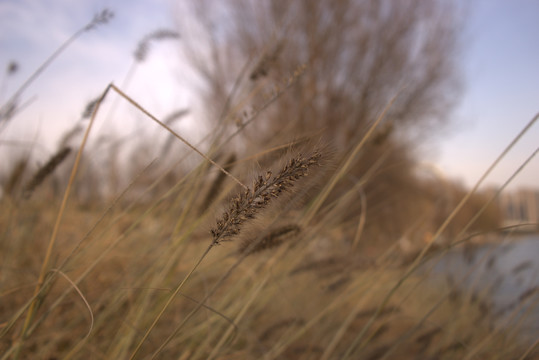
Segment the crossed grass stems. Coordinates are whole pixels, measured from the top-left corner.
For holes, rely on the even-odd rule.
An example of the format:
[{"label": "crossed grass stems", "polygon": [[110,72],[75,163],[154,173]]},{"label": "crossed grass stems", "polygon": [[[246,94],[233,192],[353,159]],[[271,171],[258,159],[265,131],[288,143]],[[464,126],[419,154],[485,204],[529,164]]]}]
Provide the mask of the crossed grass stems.
[{"label": "crossed grass stems", "polygon": [[[321,165],[321,161],[325,154],[317,147],[310,154],[293,156],[275,176],[270,172],[257,176],[251,187],[247,186],[228,171],[172,130],[166,123],[159,120],[113,84],[110,84],[92,107],[90,120],[78,150],[76,157],[47,248],[33,297],[12,319],[3,329],[0,336],[5,335],[23,315],[27,311],[23,327],[16,344],[6,356],[14,352],[17,359],[23,342],[37,325],[33,323],[35,315],[57,275],[63,276],[78,293],[85,303],[91,314],[91,322],[87,336],[77,344],[70,354],[73,354],[92,332],[93,324],[93,314],[81,291],[76,287],[80,279],[72,282],[62,270],[69,257],[56,269],[49,269],[51,256],[58,234],[59,228],[88,137],[101,104],[111,89],[206,160],[239,185],[242,190],[231,200],[228,208],[218,220],[211,231],[212,241],[188,273],[175,289],[138,344],[129,358],[135,358],[146,340],[174,299],[208,254],[212,248],[238,235],[243,224],[254,218],[275,199],[290,190],[295,182],[306,176],[313,167]],[[483,175],[477,183],[461,201],[434,235],[434,240],[423,249],[411,264],[397,283],[387,294],[367,323],[357,335],[343,358],[349,358],[354,351],[364,346],[374,334],[366,335],[376,319],[388,308],[388,302],[398,289],[428,258],[429,250],[454,217],[494,168],[538,119],[538,113],[513,140]],[[342,165],[335,173],[305,215],[302,225],[308,224],[320,208],[337,183],[346,173],[356,156],[381,122],[394,99],[386,107]],[[306,67],[302,66],[283,84],[284,88],[277,91],[253,114],[239,128],[225,143],[256,118],[258,114],[270,105],[289,87],[294,84],[294,78],[300,76]],[[157,356],[184,325],[200,308],[207,307],[205,303],[215,290],[215,286],[197,305],[184,319],[161,345],[153,355]],[[456,238],[459,239],[487,207],[536,154],[537,149],[493,196],[489,201],[461,231]],[[111,20],[112,13],[104,11],[78,32],[67,42],[66,46],[83,33]],[[254,242],[241,244],[240,252],[245,256],[271,245],[268,237],[264,237]],[[17,98],[32,80],[40,74],[49,63],[53,61],[65,47],[54,53],[16,93],[13,99]],[[38,179],[63,160],[58,157],[36,177]],[[300,231],[301,227],[293,225],[281,228],[281,233]],[[30,183],[26,190],[30,193],[39,183]],[[448,246],[445,251],[457,244],[453,243]],[[70,151],[64,150],[62,155],[67,155]],[[230,274],[232,267],[223,278]],[[331,345],[325,352],[330,353]],[[430,311],[424,316],[427,318]]]},{"label": "crossed grass stems", "polygon": [[[59,227],[80,162],[81,157],[100,105],[110,91],[114,91],[173,135],[239,185],[242,190],[231,200],[228,208],[218,220],[211,230],[212,241],[196,263],[172,293],[144,335],[131,355],[131,359],[135,358],[146,340],[174,299],[213,247],[239,234],[244,223],[252,219],[272,201],[290,190],[294,183],[307,175],[312,167],[320,165],[324,153],[316,147],[310,154],[293,156],[275,176],[270,171],[256,177],[250,188],[155,117],[113,84],[109,84],[97,102],[78,151],[47,249],[34,295],[28,306],[21,310],[28,310],[20,337],[20,347],[25,339],[35,314],[52,283],[55,274],[66,276],[61,270],[62,266],[57,269],[49,269],[51,256],[58,233]],[[404,282],[424,262],[427,253],[434,242],[430,242],[416,258],[405,273],[383,300],[367,323],[354,340],[344,358],[348,358],[359,347],[363,347],[370,339],[363,339],[369,329],[387,306],[391,297]],[[348,159],[335,174],[329,184],[324,188],[323,195],[317,199],[307,213],[305,222],[312,218],[336,183],[346,172],[355,156],[380,122],[391,105],[390,102],[380,116],[372,125],[365,137],[356,147]],[[434,236],[436,240],[455,215],[493,169],[535,122],[539,117],[538,113],[507,147],[486,172],[470,192],[464,197]],[[214,293],[210,291],[176,328],[153,355],[157,356],[184,325],[199,309],[206,306],[205,301]],[[489,201],[492,201],[499,193],[533,157],[537,152],[536,150]],[[248,244],[243,251],[245,256],[256,250],[256,245]],[[461,232],[461,236],[488,205],[488,202]],[[67,279],[83,299],[85,299],[75,283]],[[3,330],[3,335],[10,329],[14,322]],[[264,241],[259,239],[261,247]],[[91,327],[86,337],[90,336]]]},{"label": "crossed grass stems", "polygon": [[[320,165],[323,154],[321,150],[316,148],[310,154],[293,156],[275,176],[270,171],[256,177],[251,187],[247,186],[155,117],[111,83],[107,88],[95,106],[89,123],[80,146],[49,243],[34,296],[30,304],[20,339],[24,339],[34,315],[46,294],[48,287],[46,281],[51,282],[54,274],[65,276],[59,269],[48,270],[51,255],[73,181],[79,165],[81,156],[100,105],[111,89],[124,98],[221,171],[236,182],[242,189],[230,202],[228,208],[217,221],[211,231],[212,241],[196,263],[170,296],[138,344],[130,358],[135,358],[146,340],[174,299],[213,247],[238,235],[244,223],[252,219],[272,201],[290,190],[294,183],[307,175],[312,167]],[[358,346],[362,347],[370,339],[362,340],[376,318],[382,314],[393,294],[402,284],[422,263],[430,247],[428,244],[420,253],[394,288],[389,292],[363,329],[357,336],[343,358],[348,358]],[[538,118],[539,114],[534,117],[491,166],[472,190],[459,204],[434,236],[438,237],[471,195],[497,164],[535,122]],[[210,291],[204,299],[198,302],[196,307],[176,328],[153,355],[157,356],[184,325],[205,303],[214,292]],[[325,196],[348,169],[350,162],[348,161],[341,167],[325,190]],[[256,244],[242,245],[244,256],[256,251]],[[368,132],[366,138],[368,137],[384,116],[391,103],[390,103]],[[507,182],[495,195],[496,196],[533,157],[537,150]],[[311,217],[326,197],[322,196],[311,208]],[[356,155],[364,143],[362,140],[351,154]],[[467,226],[461,230],[461,236],[475,219],[474,217]],[[84,299],[74,282],[70,282],[80,295]],[[298,231],[296,228],[283,231]],[[481,211],[488,207],[488,202]],[[259,245],[263,246],[263,238]]]},{"label": "crossed grass stems", "polygon": [[[32,324],[36,314],[58,274],[64,277],[82,298],[90,313],[91,319],[90,328],[87,335],[75,348],[82,344],[92,332],[94,320],[91,308],[77,285],[83,277],[74,282],[61,270],[71,257],[79,248],[84,238],[57,269],[49,269],[52,254],[67,203],[81,160],[83,152],[100,106],[110,91],[114,91],[185,144],[193,151],[217,168],[224,174],[240,185],[243,190],[233,202],[230,208],[217,223],[212,232],[213,240],[196,265],[176,289],[137,347],[132,357],[136,355],[142,344],[163,314],[167,307],[211,249],[223,240],[239,233],[241,224],[250,219],[254,218],[257,212],[268,205],[270,201],[288,190],[295,181],[307,175],[308,168],[318,163],[322,153],[316,151],[308,157],[299,156],[290,160],[288,164],[274,178],[269,171],[263,176],[259,176],[250,188],[170,128],[167,123],[159,120],[113,84],[110,84],[99,98],[91,102],[85,110],[83,117],[91,117],[77,153],[45,254],[33,296],[29,301],[8,323],[4,324],[0,336],[5,335],[23,315],[27,311],[19,338],[4,357],[14,352],[15,359],[19,357],[23,342],[44,318]],[[17,100],[25,89],[74,41],[84,33],[109,22],[114,15],[110,10],[106,9],[99,13],[86,25],[79,30],[58,49],[27,79],[7,102],[6,107],[15,106]],[[261,106],[249,115],[240,125],[237,131],[230,136],[223,144],[225,144],[238,134],[262,112],[287,90],[304,71],[306,66],[299,66],[290,77],[284,80],[281,86],[277,85]],[[71,151],[71,147],[64,147],[43,166],[23,189],[23,199],[29,198],[34,190],[51,174],[58,165],[64,161]],[[264,247],[271,247],[267,240],[258,246],[247,246],[243,249],[248,253],[259,250]],[[153,34],[144,39],[143,45],[136,52],[147,53],[147,42],[156,36]],[[178,38],[177,34],[165,33],[166,37]],[[142,61],[145,57],[136,55],[136,61]],[[10,118],[2,118],[4,126]],[[198,309],[206,304],[200,301]],[[115,201],[102,217],[114,206]],[[246,63],[244,71],[249,67]],[[158,37],[164,34],[157,33]]]},{"label": "crossed grass stems", "polygon": [[[242,224],[254,218],[259,211],[268,206],[271,201],[289,190],[293,186],[294,182],[308,175],[309,168],[319,164],[322,154],[320,150],[316,149],[309,155],[305,156],[301,155],[291,158],[275,177],[270,171],[257,177],[252,186],[248,187],[233,175],[178,134],[166,124],[155,117],[112,83],[105,90],[100,98],[95,101],[89,123],[83,137],[74,162],[68,183],[60,207],[47,248],[33,297],[23,310],[28,310],[20,336],[19,349],[27,335],[36,312],[42,303],[53,282],[54,275],[59,274],[66,278],[83,299],[92,314],[91,310],[75,282],[73,282],[60,270],[67,260],[57,269],[49,269],[52,252],[57,238],[59,229],[75,177],[78,170],[83,152],[100,106],[110,91],[114,91],[185,144],[235,182],[243,189],[231,202],[231,206],[217,222],[216,226],[211,230],[212,242],[196,264],[172,294],[164,307],[137,347],[131,358],[135,356],[143,343],[172,301],[178,294],[183,286],[212,248],[226,239],[239,234]],[[25,188],[23,196],[27,197],[39,184],[69,153],[71,149],[63,149],[60,156],[55,156],[39,171]],[[289,78],[283,90],[275,93],[266,102],[259,111],[252,114],[250,118],[244,123],[243,127],[253,120],[258,114],[293,84],[293,78]],[[256,246],[244,246],[246,254],[259,250]],[[13,321],[3,329],[2,336],[14,325]],[[200,301],[196,311],[204,305],[204,301]],[[93,316],[88,336],[90,335],[93,322]],[[22,315],[22,311],[13,319],[17,319]]]}]

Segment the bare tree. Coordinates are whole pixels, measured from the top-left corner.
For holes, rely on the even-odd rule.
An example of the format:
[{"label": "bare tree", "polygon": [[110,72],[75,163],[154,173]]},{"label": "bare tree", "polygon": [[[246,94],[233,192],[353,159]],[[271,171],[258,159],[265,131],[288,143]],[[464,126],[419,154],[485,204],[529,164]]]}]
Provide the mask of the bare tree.
[{"label": "bare tree", "polygon": [[[244,0],[226,2],[204,1],[195,3],[195,18],[202,24],[207,41],[200,43],[200,38],[195,39],[189,52],[199,72],[206,84],[205,90],[216,110],[221,112],[244,63],[251,60],[249,70],[243,76],[243,90],[252,91],[260,81],[270,86],[281,83],[300,65],[305,64],[306,70],[297,83],[279,102],[270,118],[260,121],[278,129],[293,127],[299,131],[324,127],[326,135],[340,147],[345,146],[364,130],[365,125],[380,113],[381,109],[401,90],[388,119],[399,129],[411,126],[441,125],[455,99],[456,81],[455,55],[459,22],[457,10],[451,2],[417,0],[391,1],[353,0],[335,1],[268,1],[264,2]],[[239,92],[235,95],[244,96],[246,92]]]},{"label": "bare tree", "polygon": [[[243,0],[223,2],[206,0],[195,3],[193,9],[199,29],[186,53],[192,59],[202,82],[210,117],[221,122],[224,133],[233,131],[269,100],[267,95],[280,90],[287,79],[303,65],[305,70],[276,102],[243,130],[241,140],[243,145],[269,146],[275,143],[319,132],[343,156],[354,146],[392,98],[397,96],[382,126],[360,158],[350,175],[360,177],[383,157],[384,162],[368,184],[367,196],[370,203],[382,207],[386,204],[394,215],[398,198],[409,205],[413,190],[419,192],[412,170],[415,159],[414,144],[424,141],[427,130],[440,129],[447,123],[450,108],[457,99],[458,75],[456,60],[462,12],[452,2],[432,0],[375,0],[265,1]],[[201,32],[206,40],[200,42]],[[190,33],[186,28],[180,33]]]}]

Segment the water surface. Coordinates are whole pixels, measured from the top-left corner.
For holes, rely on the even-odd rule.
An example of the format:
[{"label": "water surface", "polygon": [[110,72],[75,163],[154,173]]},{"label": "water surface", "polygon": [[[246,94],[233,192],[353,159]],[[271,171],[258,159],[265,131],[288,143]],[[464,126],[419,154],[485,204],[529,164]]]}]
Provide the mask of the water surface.
[{"label": "water surface", "polygon": [[539,234],[506,238],[498,244],[489,244],[471,247],[463,247],[449,252],[438,259],[433,260],[425,266],[438,280],[440,276],[460,290],[481,299],[490,306],[490,313],[496,326],[513,326],[520,323],[522,327],[521,337],[533,342],[539,338]]}]

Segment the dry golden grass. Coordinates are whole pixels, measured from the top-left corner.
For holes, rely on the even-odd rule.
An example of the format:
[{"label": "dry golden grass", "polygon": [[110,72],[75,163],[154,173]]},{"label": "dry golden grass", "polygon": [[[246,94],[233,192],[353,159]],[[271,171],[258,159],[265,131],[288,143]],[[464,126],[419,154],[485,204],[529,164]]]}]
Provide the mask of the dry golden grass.
[{"label": "dry golden grass", "polygon": [[[228,142],[289,89],[306,69],[302,64],[251,113],[240,119],[237,131],[212,145],[209,154],[191,143],[111,83],[89,109],[90,120],[76,156],[63,198],[59,200],[38,187],[71,150],[60,150],[25,187],[35,195],[26,200],[7,196],[0,200],[0,351],[2,359],[128,359],[168,358],[185,359],[497,359],[539,358],[538,350],[523,341],[514,330],[493,327],[493,315],[485,300],[457,292],[458,284],[432,283],[417,271],[426,258],[439,255],[455,244],[418,244],[411,258],[399,250],[394,239],[378,242],[376,230],[405,223],[411,216],[374,224],[369,231],[365,230],[378,204],[366,204],[364,188],[374,174],[384,169],[384,147],[392,129],[387,126],[378,130],[395,99],[391,101],[346,153],[335,156],[326,146],[311,146],[318,138],[304,134],[295,134],[297,141],[281,138],[261,148],[250,149],[243,159],[235,154],[222,163],[214,154],[227,153]],[[151,162],[115,198],[83,204],[71,196],[82,161],[82,155],[101,103],[110,92],[115,92],[200,157],[200,164],[172,177],[169,170],[146,177]],[[440,223],[430,222],[429,213],[438,209],[422,197],[420,205],[410,202],[405,209],[418,219],[417,223],[398,228],[403,236],[418,228],[432,230],[435,241],[474,192],[470,191]],[[357,179],[353,171],[359,159],[374,143],[382,155]],[[264,78],[278,52],[278,48],[261,60],[251,78]],[[145,59],[149,41],[178,35],[166,31],[146,36],[139,49],[138,61]],[[27,165],[19,163],[7,184],[10,191],[15,189]],[[87,31],[111,18],[105,10],[80,31]],[[524,303],[538,291],[534,287],[516,300]],[[234,118],[239,107],[231,103],[224,116]],[[208,181],[209,168],[219,172]],[[238,103],[246,102],[259,88]],[[461,238],[469,224],[463,224]]]},{"label": "dry golden grass", "polygon": [[[477,357],[493,359],[519,358],[526,349],[517,339],[491,330],[491,323],[478,302],[457,301],[445,285],[433,285],[418,275],[412,275],[398,288],[382,310],[379,306],[402,278],[405,269],[392,262],[379,263],[358,253],[351,253],[349,245],[331,236],[342,236],[342,232],[326,227],[323,218],[299,231],[295,225],[279,225],[282,217],[300,224],[305,213],[280,211],[264,219],[267,229],[246,240],[248,245],[223,242],[208,254],[166,309],[135,357],[146,358],[159,350],[158,358],[221,359],[342,359],[346,353],[366,359],[464,358],[475,351]],[[69,204],[52,257],[55,269],[67,256],[70,260],[60,269],[64,275],[56,278],[39,307],[20,350],[22,358],[127,358],[170,297],[179,280],[191,272],[200,256],[214,240],[207,230],[213,219],[202,220],[187,214],[179,231],[175,233],[177,217],[161,217],[161,210],[176,208],[178,199],[186,194],[179,188],[179,193],[150,209],[116,205],[100,223],[104,209],[83,210],[74,203]],[[10,322],[32,297],[51,225],[55,219],[58,203],[45,204],[35,199],[16,208],[2,207],[2,254],[11,254],[3,268],[0,310],[3,335],[0,349],[8,356],[19,340],[23,319]],[[279,247],[270,248],[271,238],[293,231],[294,240],[281,242]],[[329,242],[329,248],[313,251],[314,244]],[[197,179],[184,179],[183,186],[193,185]],[[83,239],[75,255],[69,252]],[[173,332],[174,336],[163,348],[163,343]],[[178,327],[187,317],[188,321],[177,331]],[[358,340],[356,336],[364,330],[364,336]]]}]

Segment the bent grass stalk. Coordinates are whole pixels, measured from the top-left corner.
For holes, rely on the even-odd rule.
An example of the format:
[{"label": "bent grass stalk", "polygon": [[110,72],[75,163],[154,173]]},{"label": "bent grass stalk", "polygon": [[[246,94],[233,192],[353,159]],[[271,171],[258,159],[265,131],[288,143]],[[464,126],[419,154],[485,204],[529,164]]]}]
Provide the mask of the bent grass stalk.
[{"label": "bent grass stalk", "polygon": [[41,292],[44,288],[45,277],[47,273],[53,248],[57,237],[60,225],[74,181],[80,162],[81,157],[94,122],[99,106],[107,94],[111,87],[109,85],[99,99],[97,105],[94,109],[92,116],[85,132],[74,163],[71,173],[62,201],[54,226],[52,234],[49,242],[41,269],[34,295],[35,296],[31,303],[21,332],[20,339],[21,341],[18,348],[17,354],[15,358],[18,358],[18,352],[21,348],[31,322],[33,319],[35,312],[39,306],[39,302],[43,299],[39,298],[46,295]]},{"label": "bent grass stalk", "polygon": [[[175,132],[168,126],[159,120],[134,100],[132,99],[111,82],[106,88],[97,101],[92,111],[91,117],[78,150],[66,189],[59,209],[41,268],[34,294],[28,305],[23,308],[22,311],[28,310],[15,350],[15,358],[19,357],[22,346],[36,312],[40,305],[46,293],[47,284],[51,284],[54,276],[52,275],[47,280],[48,269],[53,249],[58,235],[59,229],[66,207],[67,203],[80,163],[83,151],[85,147],[90,133],[101,104],[111,89],[113,90],[146,115],[151,119],[156,122],[184,143],[190,148],[224,173],[245,189],[249,188],[231,174],[200,151],[181,136]],[[10,326],[6,326],[3,330],[2,334],[4,334],[14,325],[13,321]]]},{"label": "bent grass stalk", "polygon": [[87,333],[74,347],[70,352],[64,359],[68,359],[72,356],[70,354],[76,353],[79,349],[87,340],[90,336],[94,326],[94,315],[91,307],[87,300],[79,288],[65,273],[58,269],[52,269],[51,272],[57,273],[61,275],[67,281],[78,294],[84,303],[88,310],[90,315],[90,322],[89,329]]},{"label": "bent grass stalk", "polygon": [[[121,198],[122,198],[132,185],[136,179],[136,177],[128,186],[113,202],[88,232],[69,254],[58,268],[59,270],[63,269],[73,255],[80,249],[82,245],[90,236],[95,230],[99,224],[103,222],[107,214],[109,214]],[[105,250],[101,252],[99,257],[75,280],[72,282],[76,287],[89,274],[108,252],[124,238],[124,236],[120,236],[108,246]],[[72,288],[69,288],[60,295],[51,305],[40,318],[36,320],[32,326],[28,330],[27,334],[32,334],[35,329],[44,321],[53,309],[57,308],[60,304],[70,292]],[[65,357],[68,358],[77,352],[77,347],[79,348],[87,341],[88,336],[79,342],[78,346],[70,351],[70,353]],[[11,321],[10,326],[21,316],[24,311],[28,308],[29,304],[22,308],[22,312],[13,317]],[[132,227],[126,231],[126,233],[140,223],[140,219],[134,221]],[[145,171],[154,162],[152,162],[142,171]],[[117,223],[117,219],[114,219],[111,224]],[[106,232],[111,226],[110,224],[109,227],[102,232]]]},{"label": "bent grass stalk", "polygon": [[218,164],[215,162],[178,134],[167,125],[158,119],[149,112],[139,104],[127,95],[113,84],[110,84],[111,88],[125,99],[131,104],[142,112],[151,119],[157,123],[185,144],[192,150],[198,154],[228,176],[245,189],[249,188]]}]

